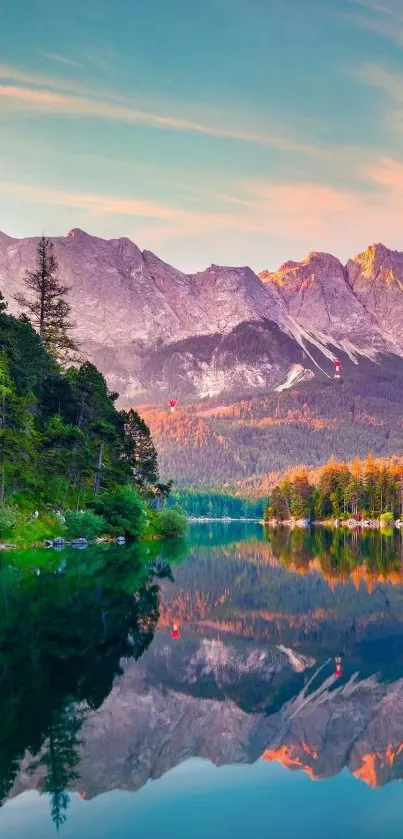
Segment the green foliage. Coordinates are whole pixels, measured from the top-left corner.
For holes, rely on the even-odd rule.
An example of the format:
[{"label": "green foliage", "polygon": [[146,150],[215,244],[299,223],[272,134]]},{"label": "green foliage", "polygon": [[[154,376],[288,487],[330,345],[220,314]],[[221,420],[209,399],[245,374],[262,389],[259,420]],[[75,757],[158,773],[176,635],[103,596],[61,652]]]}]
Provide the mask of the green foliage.
[{"label": "green foliage", "polygon": [[157,534],[161,537],[166,539],[183,538],[186,536],[188,529],[188,521],[186,516],[182,510],[173,508],[160,511],[156,515],[155,529]]},{"label": "green foliage", "polygon": [[9,482],[23,477],[25,485],[32,481],[35,457],[35,435],[32,415],[29,410],[29,398],[18,395],[15,385],[11,377],[6,353],[4,351],[0,353],[0,503],[4,504],[6,496],[6,487]]},{"label": "green foliage", "polygon": [[403,514],[403,471],[401,466],[384,463],[377,465],[373,457],[369,454],[362,464],[357,458],[350,468],[345,464],[331,460],[321,469],[315,486],[309,482],[307,473],[303,470],[299,471],[293,480],[287,479],[273,489],[265,514],[266,521],[274,518],[279,521],[302,518],[314,518],[318,520],[324,520],[329,517],[344,519],[353,517],[358,520],[370,517],[378,519],[385,523],[392,523],[396,517]]},{"label": "green foliage", "polygon": [[158,474],[157,453],[152,441],[149,429],[137,412],[131,410],[128,412],[122,412],[122,417],[124,425],[125,441],[124,460],[130,469],[135,483],[139,486],[149,485],[147,484],[156,485],[158,482]]},{"label": "green foliage", "polygon": [[77,512],[70,511],[66,513],[66,535],[68,539],[85,538],[90,541],[95,539],[107,531],[107,524],[104,518],[91,510],[85,510],[87,511]]},{"label": "green foliage", "polygon": [[145,504],[136,489],[130,486],[123,486],[109,492],[105,492],[99,495],[92,503],[93,508],[97,514],[103,517],[106,521],[109,529],[113,534],[125,536],[134,540],[139,539],[145,530],[146,524]]},{"label": "green foliage", "polygon": [[87,507],[91,499],[99,493],[113,490],[122,485],[135,484],[139,492],[150,498],[159,493],[157,458],[148,427],[136,412],[120,413],[115,406],[117,395],[109,392],[105,378],[90,362],[64,372],[25,316],[18,319],[8,315],[2,297],[0,303],[0,506],[13,500],[21,509],[29,498],[32,510],[48,504],[58,509]]},{"label": "green foliage", "polygon": [[[30,754],[27,771],[36,772],[40,779],[39,792],[49,793],[52,818],[57,828],[65,821],[69,786],[77,780],[76,767],[80,752],[80,729],[89,710],[98,708],[110,692],[114,679],[121,671],[121,658],[138,659],[151,643],[159,615],[159,590],[156,577],[141,545],[126,549],[109,548],[105,549],[90,548],[84,553],[66,550],[63,555],[66,565],[63,574],[52,573],[60,564],[61,554],[44,550],[14,553],[0,559],[0,586],[2,594],[2,608],[0,612],[0,671],[2,678],[0,697],[1,740],[0,759],[0,805],[9,793],[23,755]],[[36,569],[43,569],[39,576],[32,572]]]},{"label": "green foliage", "polygon": [[42,513],[38,519],[32,521],[30,513],[19,511],[16,523],[12,530],[8,534],[13,544],[22,549],[30,547],[37,544],[43,544],[45,540],[49,540],[61,535],[61,528],[57,519],[53,516]]},{"label": "green foliage", "polygon": [[253,501],[225,493],[211,492],[205,492],[194,490],[179,489],[175,491],[168,499],[167,507],[179,506],[184,510],[187,515],[195,517],[218,518],[252,518],[261,519],[264,511],[264,499]]},{"label": "green foliage", "polygon": [[13,505],[4,505],[0,507],[0,535],[14,528],[17,522],[18,514],[18,508]]}]

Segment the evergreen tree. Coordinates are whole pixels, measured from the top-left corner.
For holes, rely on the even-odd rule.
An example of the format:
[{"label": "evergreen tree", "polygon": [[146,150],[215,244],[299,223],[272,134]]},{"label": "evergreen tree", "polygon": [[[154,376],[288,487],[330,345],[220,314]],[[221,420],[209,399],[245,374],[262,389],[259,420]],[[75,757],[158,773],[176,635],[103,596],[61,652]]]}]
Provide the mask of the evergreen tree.
[{"label": "evergreen tree", "polygon": [[77,352],[77,347],[70,334],[74,324],[70,321],[71,309],[66,297],[69,290],[67,286],[61,284],[58,277],[59,266],[54,253],[53,243],[43,235],[38,244],[35,271],[26,271],[25,284],[29,295],[20,294],[15,297],[16,301],[29,313],[31,321],[50,353],[61,363],[67,363]]},{"label": "evergreen tree", "polygon": [[66,812],[71,798],[67,792],[68,786],[78,779],[76,768],[79,758],[79,742],[78,733],[83,723],[82,714],[72,708],[66,707],[58,713],[53,713],[46,750],[36,762],[31,765],[31,772],[40,766],[46,767],[46,775],[41,787],[41,792],[50,794],[51,816],[57,830],[66,822]]},{"label": "evergreen tree", "polygon": [[293,481],[291,495],[291,512],[294,519],[310,518],[312,511],[312,501],[313,489],[309,482],[306,470],[300,470]]},{"label": "evergreen tree", "polygon": [[122,413],[115,408],[117,394],[109,392],[104,376],[89,362],[64,372],[50,353],[45,343],[25,316],[17,318],[7,314],[6,305],[0,295],[0,504],[9,495],[22,492],[35,494],[35,504],[40,501],[60,507],[83,508],[92,497],[104,490],[112,490],[133,482],[151,504],[159,507],[169,495],[171,484],[158,483],[157,456],[148,427],[136,412]]},{"label": "evergreen tree", "polygon": [[124,462],[124,434],[122,418],[114,406],[115,394],[109,393],[104,376],[89,362],[85,362],[80,368],[68,370],[68,377],[71,387],[71,418],[76,430],[76,438],[72,448],[68,466],[68,488],[77,490],[79,494],[89,486],[95,496],[101,488],[106,488],[127,482],[131,476]]},{"label": "evergreen tree", "polygon": [[7,489],[13,492],[21,482],[27,483],[32,474],[35,450],[34,446],[35,440],[32,417],[28,410],[28,403],[26,398],[17,396],[14,384],[10,376],[7,357],[3,351],[0,355],[0,505],[5,503]]},{"label": "evergreen tree", "polygon": [[387,513],[393,518],[400,514],[402,498],[402,467],[400,458],[392,458],[388,461],[376,460],[369,454],[362,464],[356,459],[349,468],[346,463],[338,463],[332,459],[319,470],[309,474],[304,470],[299,470],[292,480],[288,477],[278,486],[274,487],[265,515],[266,519],[273,517],[280,520],[291,517],[296,518],[308,516],[308,511],[314,511],[315,517],[320,520],[330,517],[345,518],[352,516],[360,518],[371,516],[378,517]]},{"label": "evergreen tree", "polygon": [[124,425],[125,443],[124,458],[131,470],[134,482],[141,487],[148,485],[156,485],[158,481],[158,472],[157,453],[152,440],[149,428],[136,411],[132,409],[128,412],[122,413]]}]

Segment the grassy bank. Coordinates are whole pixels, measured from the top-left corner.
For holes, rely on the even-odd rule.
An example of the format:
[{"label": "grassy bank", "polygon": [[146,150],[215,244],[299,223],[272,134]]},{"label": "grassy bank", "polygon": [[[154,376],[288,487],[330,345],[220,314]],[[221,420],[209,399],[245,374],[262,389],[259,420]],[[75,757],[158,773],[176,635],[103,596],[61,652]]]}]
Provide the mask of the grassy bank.
[{"label": "grassy bank", "polygon": [[21,509],[15,505],[3,505],[0,509],[0,549],[5,550],[16,549],[21,550],[42,547],[58,538],[67,543],[79,539],[85,539],[90,543],[98,540],[113,541],[118,537],[123,537],[130,542],[147,542],[183,538],[187,535],[188,519],[180,509],[152,510],[136,490],[129,486],[125,486],[108,493],[104,493],[95,499],[89,509],[77,511],[67,510],[62,514],[48,509],[28,510],[24,505]]}]

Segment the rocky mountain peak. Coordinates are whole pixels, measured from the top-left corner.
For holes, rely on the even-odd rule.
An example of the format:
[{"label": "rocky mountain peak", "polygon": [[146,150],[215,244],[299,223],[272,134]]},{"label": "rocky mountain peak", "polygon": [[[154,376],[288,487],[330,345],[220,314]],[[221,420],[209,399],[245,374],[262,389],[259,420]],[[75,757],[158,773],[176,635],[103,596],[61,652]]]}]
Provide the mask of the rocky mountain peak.
[{"label": "rocky mountain peak", "polygon": [[69,238],[73,238],[86,237],[90,235],[86,233],[86,232],[79,228],[73,228],[68,232],[67,237]]},{"label": "rocky mountain peak", "polygon": [[[106,240],[89,234],[80,228],[73,228],[67,235],[53,239],[61,280],[68,286],[77,339],[86,355],[104,371],[111,386],[127,400],[144,393],[144,384],[151,376],[142,377],[141,370],[162,346],[166,358],[170,357],[176,371],[175,390],[184,394],[189,386],[201,393],[222,393],[231,379],[231,387],[277,387],[283,382],[291,383],[305,375],[307,341],[313,343],[319,352],[332,359],[332,345],[336,352],[359,353],[372,359],[378,350],[392,349],[403,355],[403,255],[380,244],[372,245],[344,267],[335,256],[312,250],[301,262],[285,261],[276,272],[263,271],[259,276],[246,266],[231,267],[214,264],[203,271],[189,275],[168,264],[151,251],[143,251],[127,237]],[[0,288],[12,312],[18,312],[14,297],[21,289],[26,270],[35,266],[37,238],[14,239],[0,233]],[[163,363],[158,369],[158,390],[172,387]],[[242,326],[254,323],[249,331]],[[222,362],[222,370],[217,362],[218,354]]]},{"label": "rocky mountain peak", "polygon": [[356,297],[386,336],[398,346],[401,352],[403,348],[402,326],[403,322],[403,253],[395,250],[390,250],[381,243],[371,245],[364,251],[348,262],[346,267],[348,282]]},{"label": "rocky mountain peak", "polygon": [[358,254],[351,260],[347,264],[347,269],[353,265],[359,266],[362,276],[368,279],[372,279],[373,275],[379,273],[383,267],[390,268],[390,263],[396,261],[396,258],[403,257],[399,252],[389,250],[386,246],[381,243],[375,243],[370,245],[363,251]]},{"label": "rocky mountain peak", "polygon": [[0,230],[0,241],[11,243],[13,240],[13,238],[9,236]]},{"label": "rocky mountain peak", "polygon": [[340,261],[335,257],[329,253],[311,251],[301,262],[289,261],[283,263],[276,272],[263,271],[258,276],[266,283],[273,283],[287,294],[287,291],[293,294],[302,288],[306,289],[310,285],[315,282],[327,281],[330,275],[344,275],[344,269]]},{"label": "rocky mountain peak", "polygon": [[342,267],[342,264],[338,258],[331,254],[327,252],[317,251],[310,251],[302,261],[302,265],[309,266],[314,266],[315,270],[320,267],[327,268],[331,267],[334,268],[338,268]]},{"label": "rocky mountain peak", "polygon": [[326,252],[311,251],[301,262],[287,261],[276,272],[263,272],[260,277],[266,286],[276,287],[286,305],[287,311],[295,321],[307,330],[321,333],[342,341],[353,336],[368,345],[383,346],[382,336],[374,326],[371,318],[354,294],[347,280],[347,272],[339,259]]}]

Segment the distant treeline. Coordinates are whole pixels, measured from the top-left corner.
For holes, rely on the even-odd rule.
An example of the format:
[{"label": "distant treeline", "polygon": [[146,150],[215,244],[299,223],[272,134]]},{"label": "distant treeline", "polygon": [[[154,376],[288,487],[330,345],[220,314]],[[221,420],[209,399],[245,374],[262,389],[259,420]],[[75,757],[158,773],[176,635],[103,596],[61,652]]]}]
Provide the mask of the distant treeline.
[{"label": "distant treeline", "polygon": [[168,502],[169,506],[179,505],[189,516],[219,518],[227,517],[232,518],[253,518],[260,519],[263,517],[265,506],[265,499],[250,501],[246,499],[226,494],[201,492],[189,490],[177,490],[170,498]]},{"label": "distant treeline", "polygon": [[367,455],[366,459],[362,461],[357,458],[349,465],[331,460],[320,469],[311,474],[303,467],[291,478],[286,476],[281,483],[274,487],[265,514],[267,520],[273,518],[280,521],[292,519],[311,518],[319,520],[334,517],[378,518],[382,515],[394,519],[403,514],[403,464],[384,460],[375,460],[372,455]]}]

